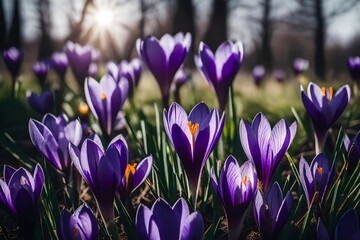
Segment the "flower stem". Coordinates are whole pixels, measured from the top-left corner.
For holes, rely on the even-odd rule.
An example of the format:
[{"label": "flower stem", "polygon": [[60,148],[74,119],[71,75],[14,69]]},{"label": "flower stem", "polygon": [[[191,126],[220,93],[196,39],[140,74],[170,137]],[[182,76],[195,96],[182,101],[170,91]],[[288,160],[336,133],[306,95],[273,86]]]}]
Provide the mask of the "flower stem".
[{"label": "flower stem", "polygon": [[317,155],[322,152],[323,152],[324,148],[324,146],[326,139],[327,135],[327,131],[317,131],[319,132],[315,132],[314,136],[315,140],[315,151],[316,155]]}]

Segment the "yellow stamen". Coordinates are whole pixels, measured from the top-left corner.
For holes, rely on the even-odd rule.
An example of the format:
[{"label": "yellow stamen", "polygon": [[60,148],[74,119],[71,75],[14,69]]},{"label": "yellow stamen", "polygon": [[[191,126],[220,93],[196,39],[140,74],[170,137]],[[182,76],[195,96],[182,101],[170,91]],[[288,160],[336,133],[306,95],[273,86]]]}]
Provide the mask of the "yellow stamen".
[{"label": "yellow stamen", "polygon": [[101,99],[104,100],[106,99],[106,94],[104,93],[101,94]]},{"label": "yellow stamen", "polygon": [[257,188],[258,187],[263,193],[264,187],[263,182],[260,180],[258,180]]},{"label": "yellow stamen", "polygon": [[89,108],[87,104],[83,102],[81,102],[78,106],[78,110],[81,115],[86,116],[89,112]]},{"label": "yellow stamen", "polygon": [[129,182],[129,178],[131,179],[134,174],[136,170],[136,165],[138,164],[134,163],[132,164],[127,164],[126,170],[125,171],[126,187],[127,187]]},{"label": "yellow stamen", "polygon": [[247,175],[246,177],[245,175],[242,181],[245,186],[246,186],[246,185],[248,181]]},{"label": "yellow stamen", "polygon": [[80,231],[76,228],[73,228],[72,231],[73,236],[76,237],[78,236],[79,232]]},{"label": "yellow stamen", "polygon": [[195,141],[195,134],[197,133],[199,126],[199,124],[198,123],[192,124],[191,120],[190,122],[189,120],[187,124],[189,129],[192,136],[192,144],[194,147]]},{"label": "yellow stamen", "polygon": [[333,87],[329,87],[328,89],[328,93],[327,90],[327,88],[323,87],[321,88],[322,92],[322,95],[325,97],[327,97],[328,94],[328,102],[332,100],[333,95],[334,91]]},{"label": "yellow stamen", "polygon": [[330,87],[329,90],[329,99],[332,100],[333,95],[333,91],[334,91],[332,87]]},{"label": "yellow stamen", "polygon": [[323,168],[322,167],[318,167],[317,170],[321,175],[323,171]]}]

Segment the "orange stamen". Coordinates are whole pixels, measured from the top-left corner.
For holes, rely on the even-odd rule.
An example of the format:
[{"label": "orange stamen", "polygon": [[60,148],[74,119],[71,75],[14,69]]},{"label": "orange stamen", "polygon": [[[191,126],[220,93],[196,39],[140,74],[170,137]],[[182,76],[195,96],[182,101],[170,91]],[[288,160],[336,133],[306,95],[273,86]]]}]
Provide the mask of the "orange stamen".
[{"label": "orange stamen", "polygon": [[189,129],[192,136],[192,144],[194,147],[195,141],[195,134],[197,133],[199,126],[199,124],[198,123],[192,124],[191,120],[190,122],[189,120],[187,124]]},{"label": "orange stamen", "polygon": [[332,100],[333,95],[333,91],[334,91],[332,87],[330,87],[329,90],[329,96],[330,94],[329,99]]},{"label": "orange stamen", "polygon": [[246,186],[246,185],[248,181],[247,175],[246,177],[245,175],[242,181],[245,186]]},{"label": "orange stamen", "polygon": [[101,99],[104,100],[106,99],[106,94],[104,93],[101,94]]},{"label": "orange stamen", "polygon": [[322,167],[318,167],[317,170],[321,175],[323,171],[323,168]]},{"label": "orange stamen", "polygon": [[77,237],[79,233],[79,230],[77,228],[73,228],[72,233],[74,237]]},{"label": "orange stamen", "polygon": [[324,87],[321,88],[322,92],[322,95],[325,96],[326,96],[326,88]]},{"label": "orange stamen", "polygon": [[257,188],[258,187],[263,193],[264,189],[264,186],[262,181],[260,180],[258,180]]},{"label": "orange stamen", "polygon": [[134,174],[136,170],[136,165],[138,164],[134,163],[132,164],[127,164],[126,170],[125,171],[126,187],[127,187],[129,182],[129,178],[133,178],[132,177]]}]

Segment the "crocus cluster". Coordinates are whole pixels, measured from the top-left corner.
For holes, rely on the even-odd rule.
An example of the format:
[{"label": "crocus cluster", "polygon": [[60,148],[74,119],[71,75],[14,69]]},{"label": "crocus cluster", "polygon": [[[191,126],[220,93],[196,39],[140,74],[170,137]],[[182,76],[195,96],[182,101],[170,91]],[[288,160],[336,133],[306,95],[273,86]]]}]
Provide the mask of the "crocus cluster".
[{"label": "crocus cluster", "polygon": [[260,65],[257,65],[253,68],[252,75],[255,82],[256,86],[259,86],[265,75],[265,70],[264,66]]},{"label": "crocus cluster", "polygon": [[327,133],[328,129],[334,124],[344,111],[346,107],[350,100],[350,87],[347,85],[342,86],[335,94],[333,87],[327,88],[323,87],[321,88],[317,85],[311,82],[307,87],[307,95],[301,85],[301,95],[303,104],[306,110],[312,121],[314,129],[315,134],[316,146],[316,154],[322,152],[323,146]]},{"label": "crocus cluster", "polygon": [[143,240],[147,239],[154,240],[180,239],[185,240],[199,240],[203,238],[204,226],[203,220],[201,214],[197,211],[190,214],[189,208],[185,200],[181,197],[172,207],[163,199],[160,198],[156,200],[151,209],[142,204],[138,208],[136,215],[136,228],[139,239]]},{"label": "crocus cluster", "polygon": [[195,63],[200,72],[204,78],[216,93],[218,99],[220,111],[224,111],[226,106],[227,98],[228,100],[229,89],[234,79],[240,68],[241,64],[243,60],[244,53],[243,44],[239,41],[235,43],[230,41],[226,41],[219,46],[214,54],[206,44],[202,42],[200,43],[199,48],[198,56],[195,56]]},{"label": "crocus cluster", "polygon": [[247,120],[242,119],[240,122],[240,138],[243,149],[249,160],[251,160],[255,165],[260,184],[259,185],[265,189],[267,189],[271,181],[273,175],[276,169],[292,142],[297,130],[297,124],[295,121],[289,126],[287,122],[282,118],[272,129],[269,122],[264,114],[258,113],[255,117],[251,125]]},{"label": "crocus cluster", "polygon": [[136,43],[138,53],[144,63],[145,63],[156,79],[161,91],[163,103],[167,108],[170,94],[170,88],[174,77],[179,68],[183,64],[188,53],[191,45],[191,34],[189,33],[185,34],[179,33],[173,36],[166,34],[159,40],[153,36],[149,36],[142,40],[138,39]]},{"label": "crocus cluster", "polygon": [[194,107],[188,116],[184,109],[176,103],[173,103],[170,107],[168,112],[165,108],[163,115],[164,128],[182,163],[186,173],[192,195],[196,198],[196,191],[203,168],[209,156],[214,148],[220,137],[224,127],[225,117],[224,112],[220,119],[217,109],[210,110],[205,103],[201,102]]},{"label": "crocus cluster", "polygon": [[257,188],[257,176],[255,168],[251,161],[246,162],[239,167],[237,160],[233,156],[229,156],[225,162],[220,174],[219,181],[217,179],[214,170],[211,171],[211,182],[214,189],[221,201],[226,215],[228,227],[228,235],[230,240],[238,239],[242,230],[242,225],[245,213],[255,195]]}]

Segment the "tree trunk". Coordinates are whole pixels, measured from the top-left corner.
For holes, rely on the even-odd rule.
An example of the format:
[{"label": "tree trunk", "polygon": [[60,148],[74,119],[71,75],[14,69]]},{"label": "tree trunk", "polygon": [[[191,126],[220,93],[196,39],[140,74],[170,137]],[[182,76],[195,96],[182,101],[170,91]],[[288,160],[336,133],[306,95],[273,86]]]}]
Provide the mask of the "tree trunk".
[{"label": "tree trunk", "polygon": [[272,60],[271,39],[271,22],[270,18],[271,8],[271,0],[264,0],[263,5],[263,14],[261,23],[262,29],[262,34],[261,38],[262,40],[261,45],[260,56],[260,60],[259,62],[264,66],[266,70],[271,71],[272,69]]},{"label": "tree trunk", "polygon": [[214,50],[223,42],[227,40],[227,0],[215,0],[214,5],[212,17],[210,22],[209,27],[204,39],[205,43],[213,50]]},{"label": "tree trunk", "polygon": [[6,25],[4,11],[3,6],[3,2],[4,1],[0,0],[0,33],[3,33],[1,34],[0,35],[0,51],[1,51],[5,48],[6,36]]},{"label": "tree trunk", "polygon": [[9,33],[6,43],[6,48],[14,47],[21,48],[21,42],[22,44],[21,37],[21,26],[20,9],[19,0],[14,0],[14,5],[13,16]]},{"label": "tree trunk", "polygon": [[315,16],[316,20],[315,37],[315,64],[315,73],[318,78],[322,80],[324,80],[325,76],[325,26],[323,8],[323,1],[321,0],[316,0],[315,3]]},{"label": "tree trunk", "polygon": [[39,17],[41,33],[40,45],[39,46],[38,59],[41,60],[45,59],[51,56],[52,53],[54,49],[53,48],[52,39],[50,35],[48,30],[49,28],[48,23],[49,25],[49,1],[47,0],[39,0],[38,5]]}]

